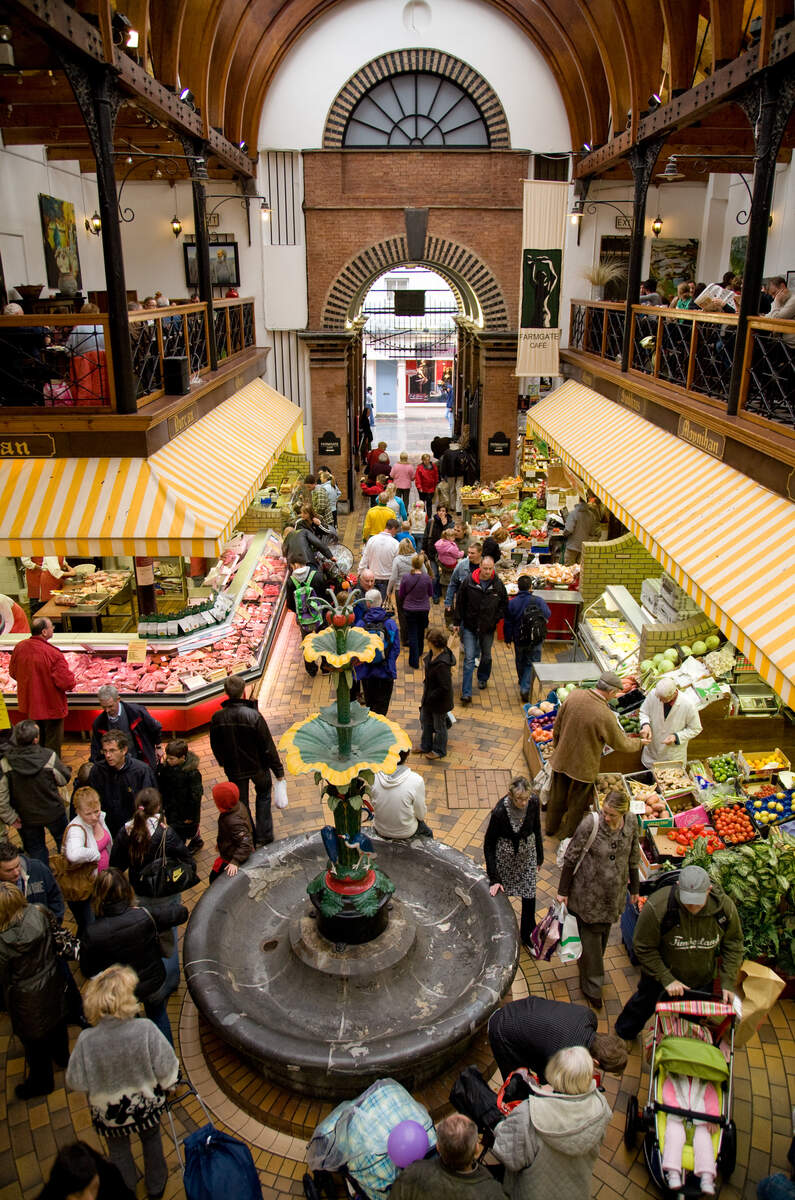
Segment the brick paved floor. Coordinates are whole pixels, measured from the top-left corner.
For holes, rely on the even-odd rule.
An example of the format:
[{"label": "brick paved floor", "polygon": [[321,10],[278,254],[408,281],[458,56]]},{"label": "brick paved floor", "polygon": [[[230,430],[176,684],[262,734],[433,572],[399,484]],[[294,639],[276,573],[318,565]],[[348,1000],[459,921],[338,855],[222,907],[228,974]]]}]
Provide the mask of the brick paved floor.
[{"label": "brick paved floor", "polygon": [[[482,863],[482,837],[489,807],[498,798],[509,775],[526,771],[521,742],[522,719],[511,654],[495,642],[493,677],[487,691],[475,693],[472,706],[455,708],[459,720],[451,730],[449,756],[443,766],[420,759],[412,764],[426,779],[431,825],[444,840]],[[790,1137],[790,1108],[795,1102],[795,1004],[785,1001],[774,1010],[768,1023],[736,1057],[734,1114],[738,1129],[738,1167],[723,1195],[729,1200],[756,1196],[756,1182],[772,1170],[783,1170]],[[5,1067],[5,1086],[0,1091],[0,1200],[28,1200],[38,1194],[57,1149],[78,1136],[98,1145],[83,1095],[65,1092],[62,1072],[56,1074],[56,1092],[27,1105],[14,1099],[14,1087],[23,1077],[23,1054],[4,1013],[0,1019],[0,1057]],[[182,985],[172,997],[168,1008],[185,1070],[210,1107],[217,1124],[250,1143],[267,1198],[303,1195],[304,1141],[279,1128],[270,1127],[236,1105],[220,1090],[203,1057],[197,1015]],[[614,1111],[594,1174],[592,1195],[602,1200],[654,1194],[640,1152],[627,1153],[622,1140],[626,1099],[648,1085],[637,1051],[621,1081],[608,1076],[606,1093]],[[282,625],[260,687],[260,704],[276,738],[298,715],[328,701],[329,680],[308,678],[299,660],[297,635],[291,622]],[[576,965],[537,964],[522,953],[513,998],[533,993],[564,1000],[580,1000]],[[607,1031],[634,987],[635,976],[615,928],[606,957],[608,983],[600,1029]],[[316,790],[309,777],[289,780],[290,807],[276,816],[277,837],[316,828],[322,819]],[[417,738],[421,674],[407,670],[407,654],[401,654],[398,680],[389,714]],[[205,729],[189,740],[200,759],[206,794],[221,777]],[[204,849],[198,857],[200,876],[206,880],[214,854],[215,809],[208,799],[203,812]],[[550,842],[540,875],[538,908],[542,912],[556,892],[555,848]],[[165,1198],[184,1196],[175,1151],[166,1138],[170,1176]],[[196,1103],[188,1102],[179,1113],[178,1131],[182,1136],[204,1120]],[[74,767],[87,757],[87,744],[71,741],[63,754]],[[343,518],[344,540],[352,546],[357,517]],[[284,1093],[273,1098],[274,1111],[289,1112]],[[195,903],[206,884],[202,882],[185,897],[189,907]],[[291,1110],[299,1121],[307,1114],[300,1103]]]}]

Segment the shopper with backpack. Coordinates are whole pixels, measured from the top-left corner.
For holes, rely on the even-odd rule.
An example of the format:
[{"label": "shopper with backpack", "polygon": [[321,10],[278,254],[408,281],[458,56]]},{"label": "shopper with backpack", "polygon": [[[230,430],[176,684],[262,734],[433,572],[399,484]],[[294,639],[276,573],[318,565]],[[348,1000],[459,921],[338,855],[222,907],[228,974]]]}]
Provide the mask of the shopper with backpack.
[{"label": "shopper with backpack", "polygon": [[400,648],[400,639],[397,623],[384,607],[380,591],[374,587],[365,594],[366,611],[356,625],[370,632],[378,633],[384,646],[372,662],[358,662],[353,669],[356,682],[361,682],[365,704],[375,713],[386,716],[397,674],[396,663]]},{"label": "shopper with backpack", "polygon": [[542,649],[551,612],[546,602],[532,592],[532,578],[523,574],[518,581],[519,593],[509,601],[504,624],[504,638],[506,646],[513,643],[517,676],[521,699],[525,703],[529,698],[533,676],[533,663],[541,661]]},{"label": "shopper with backpack", "polygon": [[[324,622],[324,610],[322,602],[332,600],[318,569],[308,564],[304,555],[298,552],[293,556],[291,573],[287,581],[285,599],[286,607],[295,614],[296,622],[301,638],[320,629]],[[304,661],[305,669],[310,676],[317,675],[318,663]]]}]

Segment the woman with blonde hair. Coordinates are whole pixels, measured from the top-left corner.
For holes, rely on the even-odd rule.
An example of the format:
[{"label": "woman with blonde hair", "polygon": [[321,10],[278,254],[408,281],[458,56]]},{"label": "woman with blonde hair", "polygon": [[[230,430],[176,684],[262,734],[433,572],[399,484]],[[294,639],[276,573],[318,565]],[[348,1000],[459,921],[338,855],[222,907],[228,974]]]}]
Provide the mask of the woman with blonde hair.
[{"label": "woman with blonde hair", "polygon": [[392,510],[401,522],[407,520],[407,512],[405,504],[403,500],[398,493],[398,490],[394,480],[388,480],[386,484],[384,493],[386,506]]},{"label": "woman with blonde hair", "polygon": [[83,991],[84,1010],[93,1028],[84,1030],[78,1038],[65,1076],[68,1088],[87,1093],[94,1126],[106,1138],[110,1160],[118,1167],[127,1186],[135,1192],[138,1177],[130,1145],[133,1132],[140,1137],[144,1161],[145,1183],[149,1197],[162,1197],[168,1177],[160,1130],[160,1119],[166,1100],[166,1091],[173,1087],[179,1077],[179,1064],[172,1047],[154,1023],[145,1018],[136,1019],[140,1007],[135,995],[139,977],[132,969],[118,964],[109,967],[88,982]]},{"label": "woman with blonde hair", "polygon": [[14,1088],[19,1100],[50,1094],[54,1089],[53,1062],[62,1069],[66,1066],[69,1056],[64,980],[59,968],[48,910],[30,903],[15,884],[2,882],[0,886],[0,981],[13,1032],[23,1044],[27,1068],[27,1079]]},{"label": "woman with blonde hair", "polygon": [[531,1095],[497,1126],[493,1152],[506,1167],[503,1188],[510,1200],[546,1200],[551,1196],[565,1196],[567,1200],[589,1200],[592,1174],[604,1133],[611,1118],[611,1108],[597,1088],[593,1076],[594,1063],[590,1052],[583,1046],[563,1048],[552,1056],[546,1066],[547,1085],[531,1085]]}]

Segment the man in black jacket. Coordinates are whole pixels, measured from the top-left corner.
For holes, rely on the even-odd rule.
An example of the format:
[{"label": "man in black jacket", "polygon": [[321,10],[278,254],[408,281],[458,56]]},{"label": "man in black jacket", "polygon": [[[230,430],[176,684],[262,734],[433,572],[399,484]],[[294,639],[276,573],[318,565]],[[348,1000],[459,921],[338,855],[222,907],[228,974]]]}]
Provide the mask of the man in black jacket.
[{"label": "man in black jacket", "polygon": [[0,821],[18,829],[27,855],[48,865],[49,860],[44,831],[49,830],[59,851],[67,821],[63,799],[58,789],[71,777],[71,768],[62,762],[53,750],[41,745],[39,726],[35,720],[26,719],[17,724],[0,763]]},{"label": "man in black jacket", "polygon": [[160,724],[144,706],[121,700],[117,689],[111,685],[104,685],[98,689],[97,695],[102,711],[95,719],[92,726],[90,757],[91,762],[102,761],[102,734],[118,729],[130,738],[132,756],[147,763],[155,771],[158,763],[162,729]]},{"label": "man in black jacket", "polygon": [[256,847],[272,843],[274,839],[271,805],[271,771],[277,780],[284,780],[284,769],[268,726],[258,709],[257,702],[245,697],[245,683],[241,676],[228,676],[224,683],[227,698],[211,719],[210,738],[212,752],[229,780],[238,786],[241,800],[251,816],[248,798],[249,781],[253,782],[255,794],[255,817],[253,822]]},{"label": "man in black jacket", "polygon": [[316,569],[318,566],[316,553],[329,560],[333,557],[327,545],[312,530],[305,528],[297,528],[292,525],[286,525],[283,534],[282,553],[289,566],[296,560],[296,556],[301,556],[305,563]]},{"label": "man in black jacket", "polygon": [[621,1073],[625,1068],[628,1056],[623,1041],[614,1035],[597,1034],[597,1015],[586,1006],[532,996],[508,1004],[494,1012],[488,1022],[488,1038],[504,1082],[512,1071],[520,1067],[530,1069],[544,1083],[546,1063],[558,1050],[574,1046],[582,1046],[588,1049],[603,1071]]},{"label": "man in black jacket", "polygon": [[0,841],[0,882],[10,883],[18,887],[29,903],[39,904],[52,912],[59,925],[63,921],[65,910],[64,899],[60,888],[48,866],[34,858],[30,858],[20,853],[19,848],[8,841]]},{"label": "man in black jacket", "polygon": [[506,614],[508,602],[507,592],[501,580],[496,576],[493,558],[484,556],[479,567],[462,584],[455,601],[453,622],[460,630],[464,654],[461,701],[467,705],[472,700],[472,682],[476,657],[480,659],[477,673],[479,690],[487,688],[492,666],[492,645],[497,624]]},{"label": "man in black jacket", "polygon": [[128,737],[124,732],[116,730],[104,734],[101,740],[103,760],[92,765],[87,784],[99,794],[108,829],[114,838],[125,823],[132,818],[135,806],[135,796],[144,788],[157,788],[157,782],[154,773],[148,764],[132,757],[129,752],[130,744]]}]

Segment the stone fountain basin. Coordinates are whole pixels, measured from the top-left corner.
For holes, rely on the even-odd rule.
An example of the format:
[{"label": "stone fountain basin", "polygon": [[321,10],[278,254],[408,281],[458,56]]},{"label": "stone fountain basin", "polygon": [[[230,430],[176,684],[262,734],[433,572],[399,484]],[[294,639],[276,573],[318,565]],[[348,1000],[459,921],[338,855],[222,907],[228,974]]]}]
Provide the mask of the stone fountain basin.
[{"label": "stone fountain basin", "polygon": [[374,838],[376,863],[396,884],[387,931],[370,943],[354,947],[335,946],[320,936],[306,886],[327,864],[319,833],[295,836],[256,852],[234,878],[222,877],[205,892],[192,913],[184,939],[184,972],[194,1003],[219,1036],[268,1079],[296,1091],[329,1099],[356,1095],[378,1078],[391,1076],[412,1089],[432,1079],[459,1057],[510,988],[518,963],[518,936],[514,914],[504,895],[490,896],[486,874],[469,857],[435,840],[419,838],[403,843]]}]

